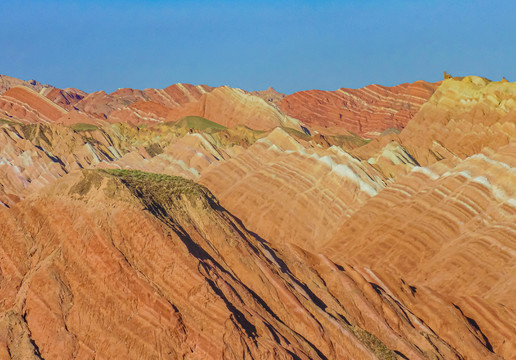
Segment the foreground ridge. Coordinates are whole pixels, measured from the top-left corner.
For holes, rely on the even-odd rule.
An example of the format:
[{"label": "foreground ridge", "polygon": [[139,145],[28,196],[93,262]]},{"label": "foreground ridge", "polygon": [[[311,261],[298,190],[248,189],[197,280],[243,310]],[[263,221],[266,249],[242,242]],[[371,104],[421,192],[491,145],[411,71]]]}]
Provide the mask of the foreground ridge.
[{"label": "foreground ridge", "polygon": [[[3,315],[1,329],[7,351],[21,358],[30,354],[44,358],[79,356],[166,356],[179,357],[188,354],[196,358],[269,358],[352,358],[373,356],[382,359],[394,359],[400,354],[412,358],[425,358],[430,352],[447,357],[457,352],[421,322],[417,327],[401,314],[410,314],[410,307],[394,302],[388,288],[368,282],[370,272],[332,263],[327,259],[292,247],[285,255],[245,228],[239,220],[226,211],[206,188],[184,178],[135,171],[117,170],[72,172],[44,191],[40,197],[20,202],[10,210],[2,210],[2,233],[11,234],[3,243],[2,250],[10,254],[9,263],[16,264],[19,275],[8,284],[2,302],[13,305]],[[40,225],[24,229],[22,224],[34,216]],[[392,308],[390,320],[382,319],[383,305]],[[396,321],[404,330],[399,334],[386,324]],[[23,247],[36,249],[29,258],[25,258]],[[7,336],[9,331],[19,334],[20,343]],[[471,345],[480,351],[482,344],[471,337]],[[48,331],[61,333],[60,337],[46,337]],[[112,304],[101,308],[91,306],[95,303]],[[52,209],[60,209],[60,216],[54,218]],[[88,231],[92,222],[97,224],[93,232]],[[104,335],[101,343],[97,341],[99,332]],[[126,340],[122,344],[118,340],[123,333]]]}]

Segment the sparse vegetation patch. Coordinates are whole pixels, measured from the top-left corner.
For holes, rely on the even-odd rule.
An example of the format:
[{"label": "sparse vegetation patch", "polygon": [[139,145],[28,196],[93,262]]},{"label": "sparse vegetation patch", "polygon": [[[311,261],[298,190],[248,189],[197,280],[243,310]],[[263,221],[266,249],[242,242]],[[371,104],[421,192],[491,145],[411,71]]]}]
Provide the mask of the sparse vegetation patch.
[{"label": "sparse vegetation patch", "polygon": [[175,126],[180,127],[196,130],[209,131],[214,131],[214,132],[226,129],[226,127],[224,126],[199,116],[188,116],[181,119],[175,123]]},{"label": "sparse vegetation patch", "polygon": [[99,129],[98,126],[92,124],[84,123],[78,123],[71,125],[70,128],[77,132],[86,131],[94,131]]},{"label": "sparse vegetation patch", "polygon": [[359,326],[354,325],[350,327],[350,328],[359,341],[363,343],[367,347],[381,360],[396,360],[397,358],[396,353],[385,345],[384,343],[371,333],[359,327]]}]

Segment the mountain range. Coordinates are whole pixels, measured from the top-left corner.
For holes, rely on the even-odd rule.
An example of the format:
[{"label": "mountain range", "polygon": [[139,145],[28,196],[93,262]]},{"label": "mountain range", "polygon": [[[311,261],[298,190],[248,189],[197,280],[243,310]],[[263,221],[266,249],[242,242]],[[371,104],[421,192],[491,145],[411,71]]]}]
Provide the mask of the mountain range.
[{"label": "mountain range", "polygon": [[450,77],[436,83],[417,81],[390,87],[372,84],[361,89],[311,90],[282,95],[272,88],[262,91],[177,83],[163,89],[119,89],[111,93],[66,89],[0,75],[0,359],[475,359],[514,359],[516,348],[516,83],[489,80],[478,76]]}]

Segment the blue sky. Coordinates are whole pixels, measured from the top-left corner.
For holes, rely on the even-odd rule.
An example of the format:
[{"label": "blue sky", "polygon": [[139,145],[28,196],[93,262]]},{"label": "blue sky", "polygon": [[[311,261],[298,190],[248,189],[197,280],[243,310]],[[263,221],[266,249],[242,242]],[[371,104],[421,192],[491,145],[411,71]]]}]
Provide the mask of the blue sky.
[{"label": "blue sky", "polygon": [[0,25],[0,73],[24,79],[34,79],[60,87],[76,87],[86,91],[105,90],[109,92],[122,87],[142,88],[151,87],[161,88],[179,82],[217,86],[226,85],[252,90],[264,89],[270,86],[287,93],[308,89],[333,90],[342,87],[360,87],[372,83],[391,85],[418,80],[436,81],[442,79],[442,69],[456,76],[475,74],[497,80],[504,76],[516,82],[516,1],[365,0],[357,1],[124,1],[26,1],[8,0],[0,3],[2,18]]}]

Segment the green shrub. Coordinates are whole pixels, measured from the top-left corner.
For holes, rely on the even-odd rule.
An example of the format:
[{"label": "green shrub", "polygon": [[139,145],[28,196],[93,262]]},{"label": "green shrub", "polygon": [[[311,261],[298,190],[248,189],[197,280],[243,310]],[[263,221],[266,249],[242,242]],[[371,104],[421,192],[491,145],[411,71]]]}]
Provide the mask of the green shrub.
[{"label": "green shrub", "polygon": [[138,170],[116,169],[102,169],[100,171],[116,177],[122,180],[128,187],[131,191],[135,192],[139,195],[146,194],[158,198],[181,195],[181,194],[190,195],[196,195],[200,196],[207,192],[203,186],[198,184],[191,180],[178,176],[174,176],[163,174],[145,172]]},{"label": "green shrub", "polygon": [[312,138],[310,137],[312,136],[308,135],[302,131],[298,130],[288,127],[281,127],[281,129],[287,133],[292,136],[306,140],[308,140]]},{"label": "green shrub", "polygon": [[175,126],[180,127],[196,130],[200,130],[207,131],[205,130],[219,131],[227,128],[224,126],[199,116],[186,116],[175,123]]},{"label": "green shrub", "polygon": [[0,118],[0,127],[2,124],[15,125],[19,125],[20,123],[12,121],[6,119]]},{"label": "green shrub", "polygon": [[92,131],[100,129],[98,127],[98,126],[92,124],[84,123],[77,123],[72,125],[71,124],[70,128],[77,132],[84,131]]},{"label": "green shrub", "polygon": [[353,324],[350,328],[360,342],[370,349],[380,360],[396,360],[397,358],[396,353],[385,345],[384,343],[371,333]]}]

